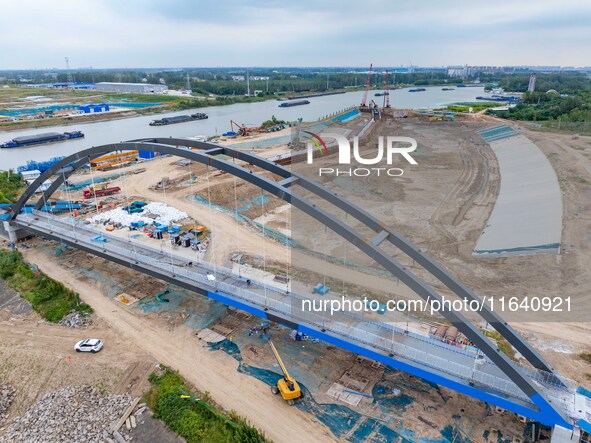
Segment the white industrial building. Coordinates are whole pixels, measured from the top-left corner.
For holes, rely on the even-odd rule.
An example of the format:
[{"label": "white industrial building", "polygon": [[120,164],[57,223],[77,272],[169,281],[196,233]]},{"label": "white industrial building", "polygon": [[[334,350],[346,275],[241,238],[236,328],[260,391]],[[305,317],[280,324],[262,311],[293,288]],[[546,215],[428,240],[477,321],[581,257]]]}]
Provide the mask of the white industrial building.
[{"label": "white industrial building", "polygon": [[141,83],[128,83],[106,82],[96,83],[96,90],[100,91],[129,93],[152,94],[150,93],[162,94],[167,92],[168,88],[166,85]]}]

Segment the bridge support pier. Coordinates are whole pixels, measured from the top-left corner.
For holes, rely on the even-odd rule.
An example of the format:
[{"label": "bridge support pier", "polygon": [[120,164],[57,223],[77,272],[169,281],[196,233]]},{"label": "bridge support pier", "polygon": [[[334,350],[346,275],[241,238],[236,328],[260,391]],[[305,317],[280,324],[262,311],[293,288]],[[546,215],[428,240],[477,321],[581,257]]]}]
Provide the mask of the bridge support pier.
[{"label": "bridge support pier", "polygon": [[580,439],[580,429],[576,427],[573,429],[568,429],[558,425],[555,425],[552,431],[551,438],[551,443],[578,443]]},{"label": "bridge support pier", "polygon": [[0,233],[4,237],[8,239],[11,244],[16,245],[17,241],[27,236],[28,233],[14,225],[8,221],[3,221],[2,228],[4,229],[0,229]]}]

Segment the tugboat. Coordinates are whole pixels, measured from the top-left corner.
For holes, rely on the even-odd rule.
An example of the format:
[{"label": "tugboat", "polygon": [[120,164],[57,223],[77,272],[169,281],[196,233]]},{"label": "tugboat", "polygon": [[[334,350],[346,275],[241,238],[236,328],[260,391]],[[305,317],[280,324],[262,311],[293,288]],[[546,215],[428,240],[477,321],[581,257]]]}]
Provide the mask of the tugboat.
[{"label": "tugboat", "polygon": [[191,117],[196,120],[200,120],[207,119],[208,117],[208,115],[204,113],[194,113],[196,114],[192,114]]}]

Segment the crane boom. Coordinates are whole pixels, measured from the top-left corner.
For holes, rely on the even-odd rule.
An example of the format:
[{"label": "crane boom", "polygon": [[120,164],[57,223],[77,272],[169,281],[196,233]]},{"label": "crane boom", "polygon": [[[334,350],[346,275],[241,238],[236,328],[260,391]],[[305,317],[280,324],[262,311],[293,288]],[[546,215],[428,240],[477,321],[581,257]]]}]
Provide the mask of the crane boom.
[{"label": "crane boom", "polygon": [[285,366],[272,340],[269,340],[269,343],[275,357],[283,373],[286,380],[291,380],[291,378],[286,367]]},{"label": "crane boom", "polygon": [[388,80],[388,70],[385,70],[385,108],[390,108],[389,85]]},{"label": "crane boom", "polygon": [[371,78],[372,70],[372,65],[374,64],[370,64],[370,69],[369,67],[368,75],[366,83],[366,87],[364,97],[361,103],[361,107],[365,107],[367,102],[368,95],[370,87]]},{"label": "crane boom", "polygon": [[275,394],[281,394],[282,398],[290,405],[294,405],[294,401],[302,396],[302,391],[299,385],[295,379],[291,377],[276,348],[271,339],[269,337],[268,342],[275,357],[280,367],[284,377],[278,380],[276,385],[272,386],[272,392]]}]

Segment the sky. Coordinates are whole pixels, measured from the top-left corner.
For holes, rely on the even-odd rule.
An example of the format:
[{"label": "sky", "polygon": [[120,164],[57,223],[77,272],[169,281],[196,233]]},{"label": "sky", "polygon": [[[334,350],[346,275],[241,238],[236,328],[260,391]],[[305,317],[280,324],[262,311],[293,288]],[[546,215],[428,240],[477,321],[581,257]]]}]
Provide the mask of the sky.
[{"label": "sky", "polygon": [[591,1],[587,0],[468,0],[300,0],[296,1],[278,0],[21,0],[0,3],[0,69],[32,69],[65,68],[64,57],[69,56],[71,68],[205,67],[342,66],[374,66],[528,65],[591,66]]}]

